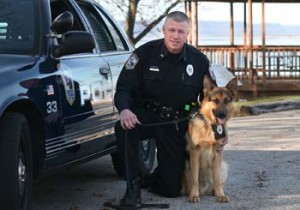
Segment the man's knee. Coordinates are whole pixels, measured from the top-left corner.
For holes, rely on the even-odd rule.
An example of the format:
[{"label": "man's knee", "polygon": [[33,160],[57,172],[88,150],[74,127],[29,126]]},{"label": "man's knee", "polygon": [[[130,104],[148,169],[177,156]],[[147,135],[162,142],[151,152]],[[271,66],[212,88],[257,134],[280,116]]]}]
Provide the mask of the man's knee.
[{"label": "man's knee", "polygon": [[166,197],[172,198],[177,197],[181,195],[181,183],[176,182],[166,181],[163,183],[159,183],[159,180],[156,186],[153,186],[155,192]]},{"label": "man's knee", "polygon": [[181,192],[181,187],[178,185],[174,185],[166,187],[165,192],[166,197],[168,197],[172,198],[180,196]]}]

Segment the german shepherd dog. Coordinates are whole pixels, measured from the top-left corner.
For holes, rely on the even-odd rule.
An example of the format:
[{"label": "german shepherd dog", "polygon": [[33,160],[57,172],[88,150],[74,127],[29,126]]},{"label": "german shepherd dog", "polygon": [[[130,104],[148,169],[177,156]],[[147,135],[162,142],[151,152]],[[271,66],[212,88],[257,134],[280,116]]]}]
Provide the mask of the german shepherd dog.
[{"label": "german shepherd dog", "polygon": [[207,194],[215,195],[218,202],[228,203],[229,199],[225,194],[223,190],[223,185],[227,177],[227,166],[222,157],[222,148],[227,142],[227,122],[232,115],[234,110],[233,103],[234,98],[237,92],[237,81],[235,77],[228,83],[226,87],[215,87],[208,77],[204,77],[204,96],[200,110],[191,116],[189,123],[188,130],[186,134],[187,148],[186,146],[188,157],[186,161],[182,185],[182,189],[183,193],[189,196],[189,201],[195,203],[200,201],[200,195]]}]

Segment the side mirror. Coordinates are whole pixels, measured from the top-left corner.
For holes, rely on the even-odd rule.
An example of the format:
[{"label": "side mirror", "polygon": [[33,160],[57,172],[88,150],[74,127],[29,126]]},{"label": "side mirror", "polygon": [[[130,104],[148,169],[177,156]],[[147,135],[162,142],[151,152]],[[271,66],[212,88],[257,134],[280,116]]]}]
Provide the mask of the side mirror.
[{"label": "side mirror", "polygon": [[74,21],[74,19],[72,13],[68,11],[65,12],[57,16],[54,20],[51,26],[51,30],[56,33],[58,34],[62,34],[68,31],[72,30],[73,25]]},{"label": "side mirror", "polygon": [[95,47],[95,42],[93,37],[90,33],[83,31],[71,31],[64,33],[60,39],[59,45],[58,47],[54,49],[53,53],[54,57],[59,57],[64,55],[80,53],[84,53],[91,52]]}]

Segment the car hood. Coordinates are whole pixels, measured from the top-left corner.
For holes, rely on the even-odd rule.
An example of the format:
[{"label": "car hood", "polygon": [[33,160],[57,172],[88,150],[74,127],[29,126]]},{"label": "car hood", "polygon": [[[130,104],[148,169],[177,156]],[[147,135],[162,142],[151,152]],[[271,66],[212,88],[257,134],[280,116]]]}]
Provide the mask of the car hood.
[{"label": "car hood", "polygon": [[20,71],[25,70],[32,67],[32,66],[36,64],[37,60],[37,57],[31,56],[10,55],[0,55],[0,73],[6,72],[14,70],[15,71]]}]

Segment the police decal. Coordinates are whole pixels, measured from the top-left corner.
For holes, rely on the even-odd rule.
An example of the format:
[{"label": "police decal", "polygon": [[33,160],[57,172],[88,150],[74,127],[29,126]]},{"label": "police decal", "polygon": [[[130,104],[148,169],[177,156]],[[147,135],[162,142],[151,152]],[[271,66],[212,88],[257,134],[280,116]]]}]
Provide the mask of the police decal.
[{"label": "police decal", "polygon": [[47,114],[56,113],[58,110],[57,101],[50,101],[46,102],[46,106],[47,108],[46,111],[47,109]]},{"label": "police decal", "polygon": [[72,106],[75,101],[75,91],[74,82],[71,78],[66,75],[62,75],[62,79],[65,91],[66,97],[67,100],[70,105]]},{"label": "police decal", "polygon": [[136,55],[138,54],[132,53],[128,59],[125,65],[125,69],[128,70],[133,70],[138,62],[139,60],[138,56]]},{"label": "police decal", "polygon": [[188,76],[192,76],[194,72],[194,69],[192,65],[190,63],[188,66],[187,64],[186,71],[188,75]]}]

